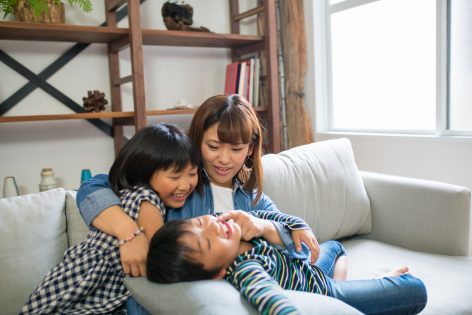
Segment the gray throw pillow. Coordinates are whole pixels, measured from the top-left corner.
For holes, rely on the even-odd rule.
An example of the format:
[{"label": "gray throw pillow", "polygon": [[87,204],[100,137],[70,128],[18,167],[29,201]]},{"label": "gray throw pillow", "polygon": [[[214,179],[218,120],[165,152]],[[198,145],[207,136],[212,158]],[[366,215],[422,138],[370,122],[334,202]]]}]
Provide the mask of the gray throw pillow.
[{"label": "gray throw pillow", "polygon": [[[161,284],[153,283],[144,278],[132,278],[128,277],[124,280],[126,285],[135,298],[146,310],[152,314],[167,315],[219,315],[223,314],[228,315],[258,315],[257,310],[247,303],[233,286],[224,280],[211,280],[191,282],[186,282],[174,284]],[[286,290],[287,295],[291,298],[294,304],[298,307],[302,314],[314,314],[321,315],[325,314],[348,315],[360,315],[361,313],[347,304],[333,298],[316,294],[304,292],[290,291]]]}]

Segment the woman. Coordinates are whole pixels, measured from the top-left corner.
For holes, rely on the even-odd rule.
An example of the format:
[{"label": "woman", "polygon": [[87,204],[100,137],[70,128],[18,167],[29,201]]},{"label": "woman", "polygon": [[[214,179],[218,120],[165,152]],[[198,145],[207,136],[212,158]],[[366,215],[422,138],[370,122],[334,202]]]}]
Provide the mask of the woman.
[{"label": "woman", "polygon": [[[189,196],[182,208],[167,208],[166,221],[191,218],[216,212],[238,209],[246,211],[261,210],[279,211],[270,198],[262,192],[262,179],[263,173],[261,160],[263,139],[261,126],[253,107],[240,95],[217,95],[206,100],[195,113],[190,126],[188,134],[201,154],[201,164],[200,171],[201,189]],[[137,229],[136,223],[121,209],[119,199],[111,189],[106,175],[99,175],[81,185],[77,197],[77,204],[86,223],[121,240]],[[145,236],[138,236],[120,248],[120,257],[124,272],[133,276],[144,276],[146,272],[145,264],[149,245]],[[281,223],[274,224],[287,249],[301,251],[303,242],[310,250],[312,264],[318,258],[320,247],[311,229],[291,231]],[[344,258],[337,261],[343,262]]]}]

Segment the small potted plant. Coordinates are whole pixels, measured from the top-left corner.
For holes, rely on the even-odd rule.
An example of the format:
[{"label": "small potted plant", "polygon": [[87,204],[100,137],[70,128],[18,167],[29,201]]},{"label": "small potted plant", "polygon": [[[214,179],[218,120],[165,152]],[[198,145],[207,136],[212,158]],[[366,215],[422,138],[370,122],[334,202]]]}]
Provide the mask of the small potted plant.
[{"label": "small potted plant", "polygon": [[[4,19],[8,14],[13,14],[18,21],[29,22],[52,23],[65,23],[64,4],[59,0],[0,0],[0,12],[4,12]],[[71,5],[78,5],[84,12],[88,13],[92,11],[92,5],[91,0],[66,0]]]}]

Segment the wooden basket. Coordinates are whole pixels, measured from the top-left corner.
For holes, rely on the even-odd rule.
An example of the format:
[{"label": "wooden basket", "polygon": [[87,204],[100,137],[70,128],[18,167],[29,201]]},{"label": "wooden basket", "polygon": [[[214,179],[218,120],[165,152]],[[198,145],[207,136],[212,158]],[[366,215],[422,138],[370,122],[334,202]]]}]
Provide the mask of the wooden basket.
[{"label": "wooden basket", "polygon": [[64,4],[62,3],[56,4],[56,0],[48,0],[48,8],[47,12],[42,12],[39,16],[35,16],[29,5],[28,0],[19,0],[13,10],[16,20],[24,22],[47,23],[65,23],[65,17]]}]

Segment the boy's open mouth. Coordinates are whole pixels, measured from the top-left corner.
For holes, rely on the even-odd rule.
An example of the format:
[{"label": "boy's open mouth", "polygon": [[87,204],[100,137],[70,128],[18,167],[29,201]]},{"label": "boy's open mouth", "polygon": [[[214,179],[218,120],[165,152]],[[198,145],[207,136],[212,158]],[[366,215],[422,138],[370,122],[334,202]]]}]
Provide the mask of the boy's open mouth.
[{"label": "boy's open mouth", "polygon": [[230,238],[232,234],[232,232],[233,232],[231,227],[229,223],[227,222],[229,221],[223,221],[222,223],[224,227],[224,228],[227,238]]}]

